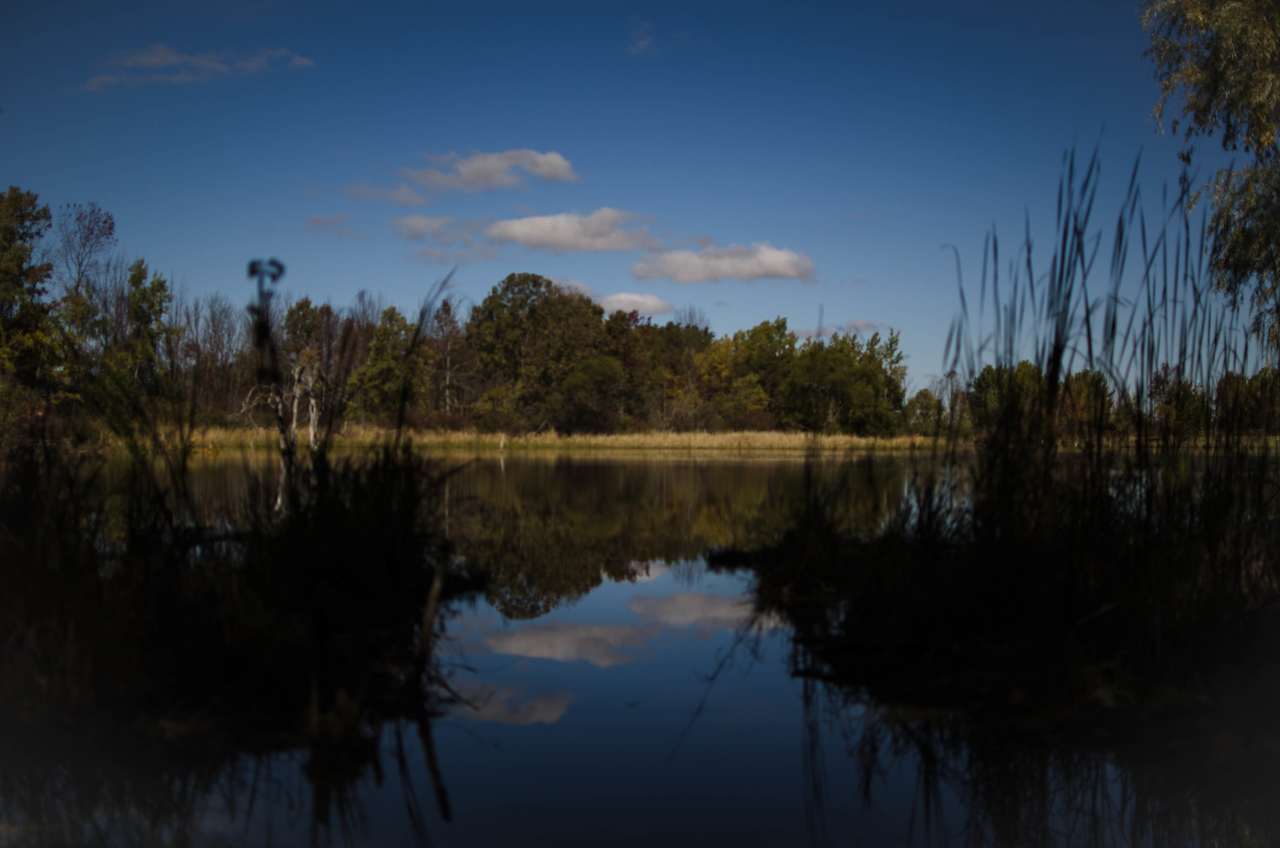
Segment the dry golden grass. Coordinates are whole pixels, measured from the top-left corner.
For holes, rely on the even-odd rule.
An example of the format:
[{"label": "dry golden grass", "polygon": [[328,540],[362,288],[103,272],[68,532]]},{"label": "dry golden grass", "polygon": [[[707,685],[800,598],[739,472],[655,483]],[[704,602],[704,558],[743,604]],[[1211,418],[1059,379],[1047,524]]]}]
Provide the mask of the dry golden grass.
[{"label": "dry golden grass", "polygon": [[[865,437],[778,431],[706,432],[637,432],[633,433],[561,435],[554,432],[514,435],[467,430],[418,430],[409,432],[409,440],[416,449],[459,456],[514,456],[553,458],[559,456],[590,456],[603,459],[687,458],[800,459],[816,454],[837,458],[841,456],[927,452],[945,446],[930,436]],[[207,457],[246,452],[275,452],[278,443],[274,428],[235,428],[212,428],[196,432],[194,440],[195,455]],[[338,451],[375,446],[392,438],[390,428],[349,425],[338,437],[334,446]],[[1280,437],[1257,437],[1251,440],[1252,450],[1280,453]],[[1112,445],[1112,449],[1133,449],[1133,439],[1122,439]],[[962,452],[973,448],[971,440],[963,438],[954,446]],[[1197,442],[1184,448],[1191,454],[1206,449]],[[1066,455],[1075,451],[1071,446],[1061,445],[1058,452]],[[300,447],[305,451],[305,434],[300,431]]]},{"label": "dry golden grass", "polygon": [[[552,432],[518,435],[473,431],[419,430],[408,436],[415,447],[437,451],[482,454],[546,453],[637,454],[653,453],[710,454],[777,454],[898,452],[928,449],[934,443],[929,437],[911,436],[880,438],[773,431],[749,432],[639,432],[635,433],[563,435]],[[195,440],[197,451],[214,453],[229,450],[273,450],[276,443],[275,432],[268,428],[215,428],[198,433]],[[338,449],[378,444],[390,437],[390,430],[352,425],[335,441]]]}]

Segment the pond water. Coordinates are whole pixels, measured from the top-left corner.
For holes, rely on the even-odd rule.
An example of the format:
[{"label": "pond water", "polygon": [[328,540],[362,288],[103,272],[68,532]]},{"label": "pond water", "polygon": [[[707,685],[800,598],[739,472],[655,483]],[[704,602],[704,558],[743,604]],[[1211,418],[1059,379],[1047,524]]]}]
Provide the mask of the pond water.
[{"label": "pond water", "polygon": [[[428,728],[397,720],[367,728],[369,750],[349,760],[227,739],[200,743],[233,747],[219,758],[159,739],[141,744],[100,715],[52,726],[11,720],[0,751],[0,844],[365,845],[768,845],[1273,844],[1280,831],[1280,776],[1272,762],[1280,734],[1267,687],[1242,689],[1209,714],[1172,725],[1137,724],[1066,734],[1042,716],[1010,727],[1003,716],[884,702],[822,658],[822,645],[799,645],[787,607],[761,603],[758,574],[720,555],[780,544],[816,490],[840,493],[837,518],[852,533],[872,534],[889,520],[912,475],[905,463],[809,467],[793,462],[618,462],[512,460],[471,462],[448,479],[445,523],[460,562],[486,577],[483,589],[450,601],[444,640],[435,648],[449,695]],[[235,468],[205,471],[201,486],[206,498],[236,497]],[[810,596],[804,615],[837,615]],[[805,550],[784,566],[803,573]]]}]

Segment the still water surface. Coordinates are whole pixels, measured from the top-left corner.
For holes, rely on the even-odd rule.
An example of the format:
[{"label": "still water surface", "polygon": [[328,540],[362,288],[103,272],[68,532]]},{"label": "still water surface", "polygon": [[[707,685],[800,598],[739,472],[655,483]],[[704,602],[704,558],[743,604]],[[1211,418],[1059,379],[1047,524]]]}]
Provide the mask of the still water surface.
[{"label": "still water surface", "polygon": [[[445,642],[437,647],[453,702],[432,724],[434,764],[412,726],[384,725],[369,730],[371,753],[344,767],[305,751],[241,750],[215,768],[183,748],[122,743],[110,723],[88,718],[82,726],[42,735],[13,723],[0,767],[0,845],[285,845],[763,845],[1276,844],[1280,795],[1273,759],[1280,720],[1245,718],[1230,709],[1170,728],[1133,725],[1126,733],[1059,734],[1052,721],[1006,729],[1001,719],[876,701],[861,684],[823,671],[820,646],[797,647],[785,608],[762,611],[752,570],[726,567],[715,552],[775,546],[798,519],[807,497],[843,472],[788,463],[558,461],[473,462],[449,480],[446,527],[462,561],[488,579],[484,589],[451,602]],[[911,476],[905,464],[853,468],[836,512],[852,532],[873,533],[890,517]],[[235,468],[206,471],[205,498],[236,497]],[[836,604],[809,597],[805,615],[838,615]],[[804,552],[785,567],[805,570]]]}]

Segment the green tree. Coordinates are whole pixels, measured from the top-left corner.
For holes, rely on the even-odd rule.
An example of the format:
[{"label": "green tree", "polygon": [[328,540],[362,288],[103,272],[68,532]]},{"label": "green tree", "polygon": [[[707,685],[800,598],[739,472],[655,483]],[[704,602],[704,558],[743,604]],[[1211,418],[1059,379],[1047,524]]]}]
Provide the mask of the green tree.
[{"label": "green tree", "polygon": [[[599,362],[584,371],[584,364],[594,359],[607,357],[602,308],[581,293],[554,287],[551,293],[539,303],[530,317],[531,326],[526,334],[519,381],[521,405],[526,412],[528,428],[535,430],[550,428],[563,432],[601,432],[614,428],[620,420],[621,367],[614,358],[612,364]],[[617,375],[617,383],[607,388],[597,379],[606,370]],[[575,399],[572,393],[577,390],[606,390],[605,394]],[[597,410],[600,417],[594,418],[583,414],[588,410]]]},{"label": "green tree", "polygon": [[1002,429],[1010,436],[1020,433],[1028,426],[1040,422],[1042,408],[1045,398],[1043,375],[1038,365],[1023,359],[1015,365],[987,365],[970,380],[967,396],[967,403],[974,428],[987,435]]},{"label": "green tree", "polygon": [[[62,311],[64,322],[59,331],[67,357],[60,375],[64,397],[79,398],[117,434],[136,433],[139,424],[172,415],[181,405],[166,408],[168,403],[190,398],[190,389],[182,391],[179,380],[186,364],[178,345],[180,330],[169,318],[173,299],[166,278],[151,272],[144,260],[137,260],[128,267],[125,277],[93,290],[93,297],[85,300],[74,296],[91,290],[88,282],[71,293],[78,312]],[[78,317],[74,325],[65,320],[70,313]]]},{"label": "green tree", "polygon": [[1093,444],[1112,429],[1112,392],[1105,375],[1096,370],[1082,370],[1070,374],[1063,382],[1063,388],[1058,398],[1059,425],[1061,434],[1078,446]]},{"label": "green tree", "polygon": [[463,413],[467,394],[474,377],[471,353],[462,328],[458,321],[456,305],[447,296],[432,315],[427,331],[427,345],[429,349],[428,406],[431,412],[448,424],[455,423]]},{"label": "green tree", "polygon": [[885,339],[875,332],[866,342],[854,334],[838,334],[827,340],[811,339],[799,349],[784,389],[786,418],[791,425],[812,431],[831,431],[865,435],[886,436],[898,431],[905,402],[905,360],[899,346],[898,334],[894,332]]},{"label": "green tree", "polygon": [[1212,194],[1213,267],[1218,286],[1233,294],[1243,294],[1250,286],[1260,320],[1268,320],[1273,343],[1280,343],[1274,319],[1280,307],[1280,154],[1276,134],[1280,121],[1280,8],[1274,0],[1148,0],[1142,20],[1152,39],[1148,55],[1153,59],[1161,89],[1155,112],[1159,118],[1176,98],[1182,106],[1172,122],[1173,132],[1182,131],[1186,144],[1182,156],[1189,163],[1194,138],[1218,134],[1225,150],[1241,150],[1251,158],[1242,169],[1221,171],[1214,180]]},{"label": "green tree", "polygon": [[1208,400],[1203,391],[1180,370],[1168,365],[1162,365],[1152,376],[1149,387],[1150,414],[1155,436],[1164,443],[1176,446],[1186,443],[1204,431],[1208,424]]},{"label": "green tree", "polygon": [[604,352],[618,364],[620,371],[617,387],[617,410],[615,426],[620,429],[645,429],[659,426],[664,386],[664,376],[655,355],[656,351],[645,342],[649,337],[641,330],[651,323],[635,311],[625,312],[616,309],[604,320]]},{"label": "green tree", "polygon": [[1270,435],[1280,431],[1280,372],[1275,367],[1269,366],[1258,370],[1249,380],[1249,426],[1253,431]]},{"label": "green tree", "polygon": [[903,428],[906,433],[914,435],[934,435],[942,432],[946,424],[943,402],[929,388],[922,388],[913,395],[907,403],[903,415]]},{"label": "green tree", "polygon": [[[577,398],[573,392],[604,387],[599,378],[602,373],[617,373],[612,365],[600,361],[587,368],[586,363],[596,357],[607,356],[602,309],[581,293],[562,289],[549,280],[534,274],[512,274],[502,280],[470,314],[466,329],[467,342],[488,385],[475,404],[479,423],[491,429],[540,431],[548,428],[569,432],[606,429],[619,419],[618,399],[612,389],[608,397]],[[587,414],[587,410],[597,410],[599,417]]]},{"label": "green tree", "polygon": [[747,330],[734,333],[734,343],[739,352],[741,367],[748,373],[755,375],[766,397],[766,408],[771,419],[768,426],[775,426],[785,419],[785,406],[783,396],[783,388],[790,374],[795,357],[797,338],[788,328],[785,318],[780,317],[772,321],[765,321]]},{"label": "green tree", "polygon": [[38,245],[50,229],[52,218],[48,207],[40,204],[37,195],[11,186],[0,199],[0,372],[9,375],[21,388],[38,389],[47,380],[54,339],[49,320],[50,306],[46,299],[47,287],[54,268],[50,262],[37,260]]},{"label": "green tree", "polygon": [[769,398],[761,383],[760,376],[747,368],[741,343],[742,333],[735,336],[717,339],[697,355],[698,385],[702,407],[695,426],[711,430],[765,430],[773,424],[768,410]]},{"label": "green tree", "polygon": [[593,355],[575,362],[558,387],[555,407],[556,429],[561,432],[611,432],[620,429],[623,418],[626,373],[621,362],[613,356]]},{"label": "green tree", "polygon": [[118,361],[139,391],[154,395],[161,392],[161,354],[168,328],[166,317],[172,298],[166,279],[158,274],[149,274],[149,270],[144,260],[138,260],[130,267],[127,286],[128,335],[117,350]]},{"label": "green tree", "polygon": [[366,357],[352,375],[352,393],[353,403],[358,413],[365,417],[381,423],[394,423],[399,417],[402,405],[412,402],[422,370],[419,353],[411,348],[413,325],[394,307],[388,307],[383,312],[370,341]]},{"label": "green tree", "polygon": [[635,330],[638,346],[643,352],[642,357],[647,366],[647,383],[656,387],[647,418],[649,425],[659,429],[690,429],[701,426],[703,406],[699,385],[699,355],[708,349],[713,341],[712,333],[704,326],[676,320],[660,326],[646,323],[639,324]]},{"label": "green tree", "polygon": [[549,329],[535,326],[538,308],[556,293],[557,289],[552,280],[533,274],[519,273],[506,276],[472,311],[466,326],[467,342],[478,358],[478,366],[488,378],[498,383],[513,384],[519,380],[525,363],[525,356],[533,334]]}]

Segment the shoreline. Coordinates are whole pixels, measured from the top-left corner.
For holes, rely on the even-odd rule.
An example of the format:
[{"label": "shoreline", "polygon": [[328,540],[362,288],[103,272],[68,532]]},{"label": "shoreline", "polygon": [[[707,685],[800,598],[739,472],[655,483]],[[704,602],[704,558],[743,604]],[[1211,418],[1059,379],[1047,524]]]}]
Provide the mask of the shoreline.
[{"label": "shoreline", "polygon": [[[932,450],[944,442],[925,436],[867,437],[780,431],[698,432],[654,432],[564,435],[553,433],[513,435],[475,431],[417,430],[407,434],[413,448],[440,452],[498,456],[555,454],[578,455],[681,455],[802,457],[813,454],[851,454],[910,453]],[[197,453],[218,453],[229,450],[275,450],[277,435],[271,428],[211,428],[195,433],[194,446]],[[335,438],[334,446],[337,450],[374,446],[390,438],[390,429],[361,427],[349,429]],[[305,431],[299,430],[300,449],[305,449]]]}]

